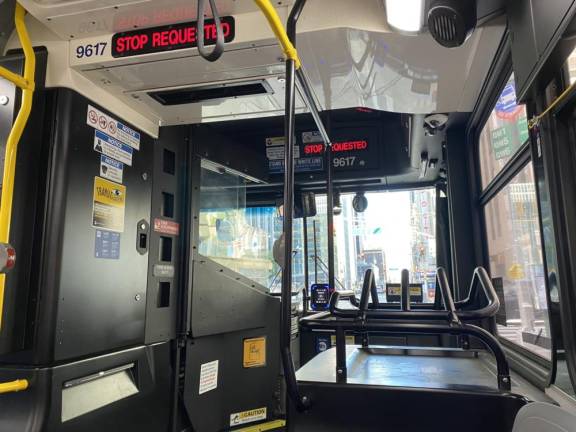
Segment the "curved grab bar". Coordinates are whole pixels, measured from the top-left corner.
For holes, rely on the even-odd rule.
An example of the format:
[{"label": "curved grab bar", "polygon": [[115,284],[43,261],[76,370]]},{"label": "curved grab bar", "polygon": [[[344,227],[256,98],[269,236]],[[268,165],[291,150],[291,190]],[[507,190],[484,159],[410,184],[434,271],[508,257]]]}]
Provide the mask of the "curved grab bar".
[{"label": "curved grab bar", "polygon": [[[368,278],[370,278],[369,286],[368,288],[370,293],[371,303],[369,302],[366,307],[372,309],[377,309],[380,305],[378,297],[376,282],[373,271],[372,269],[367,269],[365,273],[363,282],[362,295],[363,295],[367,285],[366,286]],[[361,303],[356,297],[352,290],[352,294],[348,297],[351,304],[354,306],[359,308]],[[342,292],[339,298],[343,299]]]},{"label": "curved grab bar", "polygon": [[367,311],[371,293],[371,288],[374,281],[374,275],[372,269],[367,269],[365,273],[361,295],[360,299],[359,310],[360,316],[364,317]]},{"label": "curved grab bar", "polygon": [[[468,324],[462,324],[458,326],[452,326],[448,324],[401,322],[373,321],[361,322],[353,319],[339,320],[327,320],[325,316],[312,316],[301,319],[302,326],[310,329],[363,332],[370,331],[389,333],[436,334],[469,335],[477,338],[491,351],[496,359],[498,387],[500,391],[511,391],[511,385],[509,367],[505,354],[499,342],[492,334],[480,327]],[[337,351],[346,349],[345,345],[342,346],[336,345]],[[345,370],[345,365],[337,364],[337,369]]]},{"label": "curved grab bar", "polygon": [[[18,114],[6,142],[5,157],[0,204],[0,243],[8,244],[10,237],[10,233],[15,177],[17,152],[19,142],[28,121],[32,108],[33,95],[35,87],[35,80],[36,58],[25,23],[26,11],[17,1],[14,18],[16,30],[24,53],[24,70],[23,77],[0,66],[0,77],[4,78],[22,89],[22,99]],[[26,390],[30,384],[27,379],[4,383],[0,383],[0,394],[5,393]],[[0,273],[0,330],[2,326],[6,273]]]},{"label": "curved grab bar", "polygon": [[436,278],[442,297],[443,302],[446,310],[447,310],[449,319],[452,324],[460,325],[460,320],[457,314],[451,291],[449,285],[447,275],[445,269],[439,266],[436,273]]},{"label": "curved grab bar", "polygon": [[[464,312],[468,318],[466,319],[480,319],[494,316],[498,312],[500,305],[500,301],[488,274],[483,267],[477,267],[474,271],[471,283],[468,297],[465,300],[454,303],[461,317]],[[482,287],[484,295],[487,301],[487,305],[480,309],[472,310],[469,309],[477,296],[478,290],[478,286]]]},{"label": "curved grab bar", "polygon": [[225,39],[220,17],[216,6],[214,0],[209,0],[210,9],[211,9],[216,29],[216,42],[212,51],[208,51],[205,46],[205,37],[204,33],[205,17],[204,11],[205,7],[205,0],[198,0],[197,9],[197,24],[196,28],[198,37],[197,38],[197,46],[199,54],[208,61],[213,62],[217,61],[220,58],[224,51]]},{"label": "curved grab bar", "polygon": [[403,269],[401,272],[401,307],[402,311],[410,311],[410,300],[409,273],[407,269]]},{"label": "curved grab bar", "polygon": [[[25,57],[23,76],[18,75],[0,66],[0,77],[7,79],[22,89],[22,102],[17,116],[6,142],[4,171],[3,173],[0,212],[0,243],[9,243],[10,233],[15,176],[18,145],[31,112],[33,95],[35,84],[35,54],[27,30],[24,18],[27,11],[17,2],[14,19],[16,29]],[[0,273],[0,330],[2,326],[3,305],[6,274]]]},{"label": "curved grab bar", "polygon": [[[366,318],[392,320],[430,320],[447,321],[454,324],[463,321],[472,321],[491,317],[495,315],[499,309],[500,303],[489,277],[485,269],[481,267],[477,267],[473,274],[471,290],[477,290],[477,285],[481,285],[488,303],[486,306],[476,310],[466,310],[462,307],[471,304],[474,298],[472,294],[468,299],[463,302],[454,302],[449,287],[448,281],[445,270],[442,268],[437,269],[437,278],[445,305],[446,310],[406,310],[374,308],[369,308],[366,313]],[[353,318],[358,317],[358,310],[339,309],[335,306],[332,312],[335,316],[342,318]],[[354,301],[351,297],[351,303],[358,307],[357,299]]]}]

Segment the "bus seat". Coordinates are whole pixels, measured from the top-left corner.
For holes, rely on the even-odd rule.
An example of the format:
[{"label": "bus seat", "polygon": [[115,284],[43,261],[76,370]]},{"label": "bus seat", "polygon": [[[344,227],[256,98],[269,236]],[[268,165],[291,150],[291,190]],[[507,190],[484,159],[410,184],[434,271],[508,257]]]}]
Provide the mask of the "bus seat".
[{"label": "bus seat", "polygon": [[527,405],[520,409],[514,423],[513,432],[576,432],[576,415],[573,414],[557,406],[551,404],[539,402],[534,402]]}]

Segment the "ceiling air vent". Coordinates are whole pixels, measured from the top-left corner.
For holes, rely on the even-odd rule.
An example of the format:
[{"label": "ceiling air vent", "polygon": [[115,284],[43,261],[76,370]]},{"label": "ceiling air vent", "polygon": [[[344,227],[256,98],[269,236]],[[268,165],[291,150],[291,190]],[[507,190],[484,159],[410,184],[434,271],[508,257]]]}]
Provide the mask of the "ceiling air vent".
[{"label": "ceiling air vent", "polygon": [[266,94],[273,94],[272,90],[268,84],[263,80],[256,81],[233,83],[215,84],[204,86],[198,86],[150,92],[147,94],[161,104],[167,106],[197,103],[214,100]]},{"label": "ceiling air vent", "polygon": [[476,24],[476,4],[475,0],[432,0],[428,13],[428,28],[431,34],[437,42],[443,46],[451,48],[461,46],[472,33]]}]

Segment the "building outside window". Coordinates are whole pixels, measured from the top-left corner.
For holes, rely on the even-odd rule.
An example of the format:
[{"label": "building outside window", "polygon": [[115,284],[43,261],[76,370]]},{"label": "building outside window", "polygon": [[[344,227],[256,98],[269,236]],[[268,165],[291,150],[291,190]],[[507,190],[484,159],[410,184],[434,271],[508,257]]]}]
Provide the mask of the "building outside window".
[{"label": "building outside window", "polygon": [[546,359],[551,359],[551,334],[548,319],[548,310],[536,190],[532,162],[527,162],[519,171],[509,162],[518,155],[530,152],[526,144],[529,139],[525,106],[516,104],[514,78],[512,74],[480,134],[479,159],[481,174],[481,185],[483,190],[497,178],[501,180],[498,191],[485,202],[483,210],[485,223],[490,275],[500,299],[501,307],[496,319],[499,336]]}]

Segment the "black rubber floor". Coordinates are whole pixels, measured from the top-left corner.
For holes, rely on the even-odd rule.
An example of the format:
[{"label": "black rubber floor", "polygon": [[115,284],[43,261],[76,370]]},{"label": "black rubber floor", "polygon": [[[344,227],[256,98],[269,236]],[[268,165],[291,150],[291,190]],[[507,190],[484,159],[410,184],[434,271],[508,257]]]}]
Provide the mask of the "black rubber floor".
[{"label": "black rubber floor", "polygon": [[[367,350],[354,346],[347,346],[348,383],[384,386],[438,389],[450,389],[476,387],[484,390],[497,389],[497,380],[494,374],[484,362],[477,358],[470,356],[447,356],[451,352],[446,352],[446,356],[440,356],[441,350],[428,350],[432,355],[410,355],[384,354],[380,351]],[[301,368],[297,373],[298,380],[302,381],[336,383],[335,365],[335,348],[321,353]]]}]

